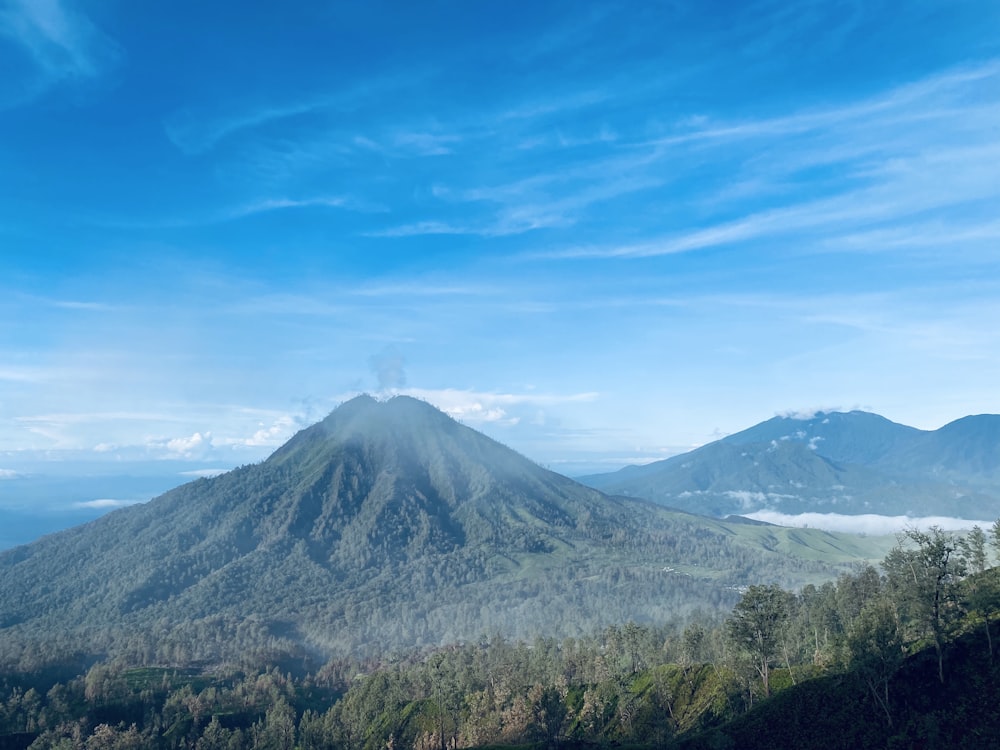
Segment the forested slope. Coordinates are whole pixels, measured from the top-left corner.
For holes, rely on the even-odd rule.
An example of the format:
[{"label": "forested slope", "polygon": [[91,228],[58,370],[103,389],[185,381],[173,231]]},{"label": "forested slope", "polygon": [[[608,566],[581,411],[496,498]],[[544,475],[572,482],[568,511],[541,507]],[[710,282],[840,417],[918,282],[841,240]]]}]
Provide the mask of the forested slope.
[{"label": "forested slope", "polygon": [[989,568],[985,534],[954,537],[934,531],[911,535],[885,557],[881,573],[870,565],[825,584],[793,593],[774,586],[749,587],[725,620],[668,621],[651,626],[628,622],[575,638],[513,642],[498,636],[447,647],[366,660],[334,659],[313,673],[292,675],[265,665],[194,670],[165,666],[134,668],[118,660],[96,664],[82,674],[7,673],[0,682],[0,741],[18,748],[282,748],[358,750],[464,748],[504,745],[582,747],[625,745],[693,750],[704,748],[774,748],[997,747],[1000,734],[1000,663],[992,644],[1000,634],[1000,569]]}]

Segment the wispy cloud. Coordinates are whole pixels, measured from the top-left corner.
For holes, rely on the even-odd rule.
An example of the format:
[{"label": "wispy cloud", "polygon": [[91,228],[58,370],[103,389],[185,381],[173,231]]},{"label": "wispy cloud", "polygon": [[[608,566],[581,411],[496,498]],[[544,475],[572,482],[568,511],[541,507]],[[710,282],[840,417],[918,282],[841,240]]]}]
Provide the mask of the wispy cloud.
[{"label": "wispy cloud", "polygon": [[977,110],[981,104],[979,98],[980,86],[969,86],[1000,77],[1000,61],[991,61],[986,64],[949,71],[892,89],[880,95],[839,106],[805,111],[777,117],[728,123],[713,123],[706,118],[690,117],[680,122],[676,132],[651,140],[635,143],[636,147],[649,146],[670,147],[688,145],[698,142],[727,141],[740,141],[825,131],[843,125],[877,127],[890,123],[898,126],[907,121],[918,121],[936,117],[954,117],[966,109]]},{"label": "wispy cloud", "polygon": [[59,378],[58,371],[52,368],[41,366],[32,365],[24,366],[8,366],[0,366],[0,381],[16,382],[21,383],[33,383],[44,381],[54,380]]},{"label": "wispy cloud", "polygon": [[[962,228],[969,241],[989,237],[995,230],[995,207],[1000,204],[1000,189],[992,167],[1000,156],[994,130],[1000,118],[1000,99],[991,83],[1000,80],[1000,62],[947,72],[856,103],[773,118],[727,124],[712,124],[697,118],[662,138],[634,143],[631,147],[646,155],[645,170],[685,158],[683,147],[721,150],[739,166],[725,183],[708,183],[685,199],[699,208],[693,215],[732,214],[726,218],[624,243],[596,243],[536,253],[531,257],[560,258],[642,258],[681,253],[797,233],[799,250],[818,244],[833,250],[840,235],[854,248],[869,231],[903,230],[896,222],[929,222],[929,213],[948,210],[950,232]],[[836,169],[821,183],[814,175],[818,169]],[[750,190],[734,190],[740,184],[751,186]],[[954,213],[959,206],[963,213],[959,220]]]},{"label": "wispy cloud", "polygon": [[262,422],[258,423],[257,428],[252,435],[245,437],[223,437],[212,441],[217,446],[260,447],[276,447],[282,444],[301,426],[298,421],[289,415],[282,415],[268,425]]},{"label": "wispy cloud", "polygon": [[612,164],[604,160],[579,169],[565,169],[505,184],[453,190],[439,184],[433,188],[433,195],[448,204],[479,205],[468,210],[482,217],[474,221],[456,222],[428,220],[367,232],[366,236],[396,238],[427,235],[472,235],[484,237],[501,237],[522,234],[541,229],[565,228],[573,225],[593,206],[631,194],[660,187],[664,178],[641,175],[631,175],[609,179],[607,174],[616,174],[623,165],[618,157]]},{"label": "wispy cloud", "polygon": [[568,113],[599,106],[608,102],[614,96],[605,91],[597,90],[585,90],[572,93],[547,98],[527,101],[516,106],[496,113],[491,117],[491,121],[535,121],[548,119],[554,115],[564,116]]},{"label": "wispy cloud", "polygon": [[312,208],[333,208],[366,213],[380,213],[389,210],[384,206],[367,202],[351,196],[316,196],[297,199],[282,198],[268,198],[248,203],[218,214],[214,221],[218,222],[243,218],[258,214],[289,209]]},{"label": "wispy cloud", "polygon": [[316,98],[294,103],[248,109],[240,112],[228,115],[214,116],[198,113],[190,109],[179,110],[171,115],[166,121],[164,125],[167,136],[184,154],[195,155],[211,150],[219,141],[232,134],[272,122],[322,109],[330,105],[334,100],[330,98]]},{"label": "wispy cloud", "polygon": [[526,417],[531,419],[532,413],[523,414],[511,413],[522,407],[551,406],[570,403],[591,402],[597,399],[599,394],[592,392],[568,394],[534,393],[501,393],[454,389],[430,389],[408,388],[397,392],[427,401],[454,418],[470,424],[496,423],[502,425],[517,425]]},{"label": "wispy cloud", "polygon": [[854,250],[861,252],[875,252],[908,248],[938,248],[947,246],[953,251],[964,245],[974,245],[986,242],[994,243],[1000,239],[1000,221],[987,219],[958,221],[941,218],[936,220],[891,227],[860,231],[829,239],[824,246],[843,252]]},{"label": "wispy cloud", "polygon": [[413,86],[428,76],[428,71],[417,69],[398,74],[369,78],[361,84],[336,90],[305,95],[290,101],[261,103],[230,101],[211,108],[188,107],[172,113],[165,121],[164,127],[168,137],[183,153],[190,155],[202,154],[212,150],[223,140],[236,134],[259,129],[270,124],[295,118],[309,116],[313,117],[354,111],[372,102],[376,102],[396,91]]},{"label": "wispy cloud", "polygon": [[122,51],[114,41],[94,25],[87,16],[75,9],[68,0],[12,0],[0,12],[0,33],[17,45],[27,54],[35,68],[34,80],[26,87],[36,94],[61,81],[95,79],[105,74],[118,65],[122,57]]},{"label": "wispy cloud", "polygon": [[348,203],[346,198],[336,197],[319,197],[300,200],[295,200],[284,198],[274,198],[261,200],[243,205],[225,214],[223,218],[235,219],[255,214],[291,208],[316,207],[323,207],[342,208]]},{"label": "wispy cloud", "polygon": [[95,509],[104,510],[124,507],[140,503],[143,501],[105,498],[101,498],[88,501],[74,502],[73,507],[81,509]]},{"label": "wispy cloud", "polygon": [[469,225],[456,224],[440,221],[421,221],[382,229],[363,232],[364,236],[372,237],[395,238],[429,235],[450,235],[485,234],[488,229],[481,227],[476,227]]},{"label": "wispy cloud", "polygon": [[120,412],[103,412],[55,413],[15,417],[14,422],[29,433],[43,439],[45,448],[55,450],[84,450],[88,452],[109,453],[119,450],[119,446],[105,440],[96,443],[89,434],[98,429],[104,434],[115,432],[127,425],[126,430],[134,429],[136,425],[182,423],[187,418],[180,413]]},{"label": "wispy cloud", "polygon": [[208,468],[204,469],[191,470],[179,472],[181,476],[199,478],[209,478],[221,475],[229,471],[228,469],[212,468]]},{"label": "wispy cloud", "polygon": [[409,281],[396,283],[364,285],[360,287],[342,290],[342,293],[363,297],[392,297],[396,298],[414,296],[418,297],[483,296],[492,296],[507,293],[506,289],[487,285],[456,282],[452,283]]},{"label": "wispy cloud", "polygon": [[288,293],[286,294],[272,294],[246,298],[225,308],[227,312],[255,316],[263,314],[329,317],[343,317],[356,312],[355,308],[341,300],[333,302],[326,298],[305,294]]},{"label": "wispy cloud", "polygon": [[[733,193],[731,183],[693,196],[719,210],[774,193],[777,205],[721,221],[627,243],[597,244],[531,254],[535,257],[568,258],[639,258],[681,253],[795,232],[829,232],[909,218],[926,211],[997,196],[997,188],[989,167],[996,159],[996,146],[988,135],[1000,112],[1000,102],[986,103],[978,95],[985,83],[1000,76],[1000,64],[994,62],[977,67],[947,72],[858,102],[761,120],[719,124],[695,118],[675,132],[653,140],[608,139],[596,153],[581,154],[577,162],[563,160],[559,169],[495,185],[435,185],[432,195],[446,203],[479,204],[469,211],[475,219],[430,218],[367,232],[368,236],[399,238],[427,235],[509,236],[543,228],[566,228],[592,213],[595,205],[645,190],[651,206],[674,177],[673,166],[685,147],[756,149],[759,143],[782,141],[772,154],[746,156],[737,179],[752,187],[749,195]],[[825,196],[799,190],[799,173],[835,164],[840,174]],[[525,117],[546,113],[544,109],[527,108]],[[532,145],[552,140],[535,136]]]},{"label": "wispy cloud", "polygon": [[398,158],[443,156],[454,153],[454,148],[465,139],[460,134],[419,131],[397,131],[380,140],[359,136],[354,139],[354,144],[377,152],[384,156]]},{"label": "wispy cloud", "polygon": [[388,210],[384,205],[347,195],[317,195],[297,198],[280,197],[265,197],[212,211],[196,211],[187,216],[160,218],[146,220],[130,218],[125,220],[112,217],[90,217],[88,221],[95,226],[125,229],[165,229],[202,227],[223,224],[265,214],[306,209],[332,209],[362,213],[383,213]]},{"label": "wispy cloud", "polygon": [[[1000,144],[986,144],[969,148],[944,148],[937,152],[893,159],[869,175],[873,184],[860,189],[850,190],[838,196],[750,214],[741,218],[651,241],[621,245],[585,246],[549,252],[534,253],[535,258],[642,258],[681,253],[805,231],[818,235],[810,239],[829,250],[837,249],[838,237],[845,237],[847,249],[858,249],[860,238],[877,239],[880,235],[858,231],[881,223],[908,220],[934,210],[980,201],[996,201],[1000,206],[1000,192],[992,166],[1000,157]],[[986,221],[981,229],[974,219],[974,226],[965,230],[968,239],[981,239],[995,232],[994,222]],[[890,249],[889,245],[868,245],[867,250]],[[899,236],[900,228],[892,229]]]},{"label": "wispy cloud", "polygon": [[26,294],[19,294],[16,296],[28,303],[69,310],[78,311],[107,312],[120,312],[124,310],[123,305],[107,302],[89,301],[73,299],[62,299]]},{"label": "wispy cloud", "polygon": [[855,410],[870,410],[855,406],[848,408],[844,408],[840,406],[821,406],[819,407],[806,407],[795,409],[784,410],[775,414],[778,417],[803,421],[810,420],[820,415],[835,412],[845,412]]}]

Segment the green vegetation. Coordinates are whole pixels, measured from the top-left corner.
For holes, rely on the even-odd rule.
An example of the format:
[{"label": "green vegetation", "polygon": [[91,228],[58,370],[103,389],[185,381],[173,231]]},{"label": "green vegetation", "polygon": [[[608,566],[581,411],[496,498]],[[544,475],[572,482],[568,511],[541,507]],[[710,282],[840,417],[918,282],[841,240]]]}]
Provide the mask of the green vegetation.
[{"label": "green vegetation", "polygon": [[81,749],[106,748],[339,748],[343,750],[438,749],[510,746],[713,748],[846,748],[995,746],[1000,733],[1000,663],[993,657],[990,623],[1000,607],[1000,572],[978,554],[985,549],[985,535],[951,536],[935,530],[904,534],[878,570],[867,564],[820,586],[808,585],[796,594],[773,585],[748,587],[727,618],[609,626],[584,637],[511,641],[500,636],[372,660],[336,659],[316,670],[291,673],[277,668],[133,666],[124,658],[97,662],[77,675],[44,671],[8,673],[0,683],[0,739],[4,747]]}]

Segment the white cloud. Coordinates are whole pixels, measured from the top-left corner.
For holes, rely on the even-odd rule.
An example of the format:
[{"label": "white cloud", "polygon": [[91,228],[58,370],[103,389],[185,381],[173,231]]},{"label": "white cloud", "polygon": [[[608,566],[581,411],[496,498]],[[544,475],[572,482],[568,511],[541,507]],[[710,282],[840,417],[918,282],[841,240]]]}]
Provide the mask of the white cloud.
[{"label": "white cloud", "polygon": [[213,441],[213,445],[227,445],[237,447],[277,447],[284,443],[293,433],[298,426],[296,420],[287,415],[277,417],[269,427],[264,422],[258,422],[258,429],[248,437],[224,437]]},{"label": "white cloud", "polygon": [[143,501],[102,498],[93,500],[74,503],[72,507],[91,509],[110,509],[128,506],[140,503]]},{"label": "white cloud", "polygon": [[9,480],[21,478],[23,475],[16,471],[8,469],[0,469],[0,480]]},{"label": "white cloud", "polygon": [[[715,211],[721,218],[698,226],[678,226],[655,237],[629,242],[581,245],[534,255],[545,258],[647,258],[798,234],[799,253],[816,248],[837,251],[840,236],[850,251],[888,249],[877,245],[858,246],[871,232],[888,233],[904,248],[914,242],[913,232],[899,227],[938,222],[948,225],[935,236],[947,245],[949,231],[964,232],[969,241],[987,242],[995,232],[995,217],[987,210],[984,218],[975,214],[977,204],[986,205],[1000,196],[992,166],[1000,156],[993,132],[1000,107],[990,82],[1000,76],[1000,61],[976,68],[949,72],[890,91],[878,97],[829,109],[730,125],[704,127],[643,144],[633,144],[634,149],[652,148],[651,163],[678,158],[679,148],[697,145],[705,149],[751,148],[754,141],[783,139],[780,148],[763,149],[759,156],[744,161],[740,173],[733,175],[730,184],[750,184],[758,196],[773,192],[787,196],[778,202],[747,211],[740,195],[725,197],[725,188],[702,197],[703,205],[733,207],[735,212]],[[795,191],[802,174],[818,167],[835,167],[840,176],[838,189],[817,200],[814,193]],[[957,227],[932,214],[955,211],[960,207],[968,214]]]},{"label": "white cloud", "polygon": [[[520,423],[522,415],[510,415],[510,409],[523,406],[534,407],[567,403],[591,402],[597,398],[599,394],[593,392],[563,395],[559,394],[529,393],[495,393],[453,389],[419,389],[412,388],[399,390],[398,393],[425,400],[456,419],[474,424],[493,423],[512,426]],[[537,409],[532,409],[532,413],[524,416],[528,418],[537,414]]]},{"label": "white cloud", "polygon": [[190,457],[196,452],[211,447],[212,443],[211,432],[195,432],[191,436],[175,438],[167,440],[164,447],[171,453],[186,457]]},{"label": "white cloud", "polygon": [[808,513],[793,515],[767,510],[760,510],[745,515],[749,518],[788,527],[806,527],[834,531],[880,535],[896,533],[908,528],[927,529],[934,525],[948,531],[956,531],[969,529],[977,524],[982,528],[990,528],[992,521],[973,520],[949,517],[928,517],[888,516],[873,514],[847,515],[832,513]]},{"label": "white cloud", "polygon": [[150,219],[99,217],[93,220],[94,224],[104,227],[124,229],[166,229],[210,226],[238,220],[265,213],[306,208],[329,208],[362,213],[384,213],[388,211],[387,207],[381,204],[350,196],[320,195],[294,199],[285,197],[263,198],[243,203],[227,209],[194,213],[185,216]]},{"label": "white cloud", "polygon": [[340,294],[349,294],[359,297],[398,297],[473,296],[477,297],[490,296],[495,296],[506,293],[501,287],[464,283],[441,283],[414,281],[402,281],[397,283],[386,283],[347,288],[339,291]]},{"label": "white cloud", "polygon": [[108,312],[119,312],[126,308],[120,305],[104,302],[87,301],[71,299],[57,299],[37,295],[21,294],[20,298],[31,304],[35,304],[77,311]]},{"label": "white cloud", "polygon": [[40,381],[49,381],[58,379],[70,373],[53,368],[39,367],[19,367],[7,366],[5,367],[0,367],[0,381],[4,381],[24,383],[36,383]]},{"label": "white cloud", "polygon": [[811,407],[796,409],[792,409],[776,413],[775,416],[782,418],[791,419],[801,421],[807,421],[824,414],[848,411],[838,406],[832,406],[830,407]]},{"label": "white cloud", "polygon": [[478,402],[474,402],[453,407],[445,412],[457,420],[470,423],[485,423],[494,422],[512,425],[516,424],[520,421],[520,417],[509,417],[504,409],[496,407],[488,407]]},{"label": "white cloud", "polygon": [[264,199],[241,206],[228,213],[225,218],[241,218],[255,214],[291,208],[320,207],[343,208],[349,204],[349,199],[338,196],[321,196],[311,198],[294,200],[286,198],[278,198]]},{"label": "white cloud", "polygon": [[394,238],[429,235],[478,235],[486,233],[483,229],[479,229],[468,226],[457,225],[439,221],[422,221],[414,223],[364,233],[365,236],[373,237]]},{"label": "white cloud", "polygon": [[229,471],[228,469],[210,468],[200,469],[180,472],[181,476],[200,478],[209,478],[221,475]]},{"label": "white cloud", "polygon": [[37,72],[36,79],[31,87],[37,93],[62,80],[79,80],[96,78],[106,73],[119,63],[122,53],[117,44],[100,30],[84,15],[74,10],[69,3],[58,0],[13,0],[0,14],[0,34],[8,37],[21,47],[31,60]]},{"label": "white cloud", "polygon": [[452,154],[454,146],[462,141],[462,137],[454,134],[439,134],[424,132],[398,132],[392,138],[393,146],[404,156],[438,156]]},{"label": "white cloud", "polygon": [[373,79],[369,78],[350,89],[318,94],[295,101],[254,105],[225,103],[214,112],[183,109],[174,112],[165,122],[166,135],[184,154],[193,155],[211,151],[220,141],[239,133],[252,132],[261,126],[292,117],[326,115],[339,111],[350,111],[373,99],[388,96],[394,91],[412,86],[424,73],[418,70],[409,70],[405,74]]}]

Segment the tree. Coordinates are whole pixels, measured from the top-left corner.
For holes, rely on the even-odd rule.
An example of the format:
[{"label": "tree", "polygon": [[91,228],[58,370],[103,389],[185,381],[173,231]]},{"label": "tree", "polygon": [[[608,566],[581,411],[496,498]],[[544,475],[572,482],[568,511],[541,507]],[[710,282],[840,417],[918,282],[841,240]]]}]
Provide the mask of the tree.
[{"label": "tree", "polygon": [[982,618],[987,639],[988,653],[992,659],[993,650],[991,630],[991,616],[997,596],[995,571],[987,572],[988,568],[987,539],[986,534],[979,526],[974,526],[967,536],[960,540],[960,546],[968,564],[969,571],[972,575],[966,580],[966,604],[973,613],[978,613]]},{"label": "tree", "polygon": [[706,629],[700,624],[695,622],[688,625],[683,632],[681,651],[679,662],[685,675],[688,668],[702,661],[704,645],[706,637]]},{"label": "tree", "polygon": [[138,750],[144,745],[144,741],[135,724],[131,725],[127,730],[120,724],[117,728],[103,723],[97,725],[86,742],[86,750]]},{"label": "tree", "polygon": [[195,750],[227,750],[232,733],[221,725],[217,716],[213,716],[211,720],[206,726],[195,746]]},{"label": "tree", "polygon": [[556,686],[544,686],[537,682],[528,692],[528,699],[533,715],[533,724],[537,736],[546,742],[547,746],[552,747],[557,744],[567,713],[564,696]]},{"label": "tree", "polygon": [[902,663],[904,656],[900,626],[895,608],[887,599],[881,598],[870,602],[853,622],[848,632],[849,666],[866,684],[874,701],[884,711],[888,727],[892,727],[889,688],[892,677]]},{"label": "tree", "polygon": [[295,733],[296,719],[295,712],[283,696],[267,710],[264,723],[255,723],[253,737],[254,735],[253,747],[263,750],[291,750],[295,745]]},{"label": "tree", "polygon": [[990,531],[991,541],[994,551],[995,556],[1000,560],[1000,518],[998,518],[992,526]]},{"label": "tree", "polygon": [[959,540],[961,551],[966,560],[970,572],[974,574],[981,574],[988,568],[988,558],[986,548],[987,541],[985,532],[976,524],[970,531],[967,536]]},{"label": "tree", "polygon": [[750,656],[756,671],[761,678],[765,697],[770,695],[769,675],[771,662],[777,657],[781,638],[781,631],[788,618],[788,593],[776,585],[754,585],[749,588],[735,607],[726,627],[728,636],[735,645]]},{"label": "tree", "polygon": [[957,554],[958,546],[955,540],[935,525],[926,532],[910,528],[901,535],[899,542],[886,557],[883,563],[890,590],[900,610],[919,635],[932,637],[937,656],[939,679],[944,684],[943,652],[945,642],[953,625],[961,614],[959,603],[959,584],[965,572],[965,559]]}]

